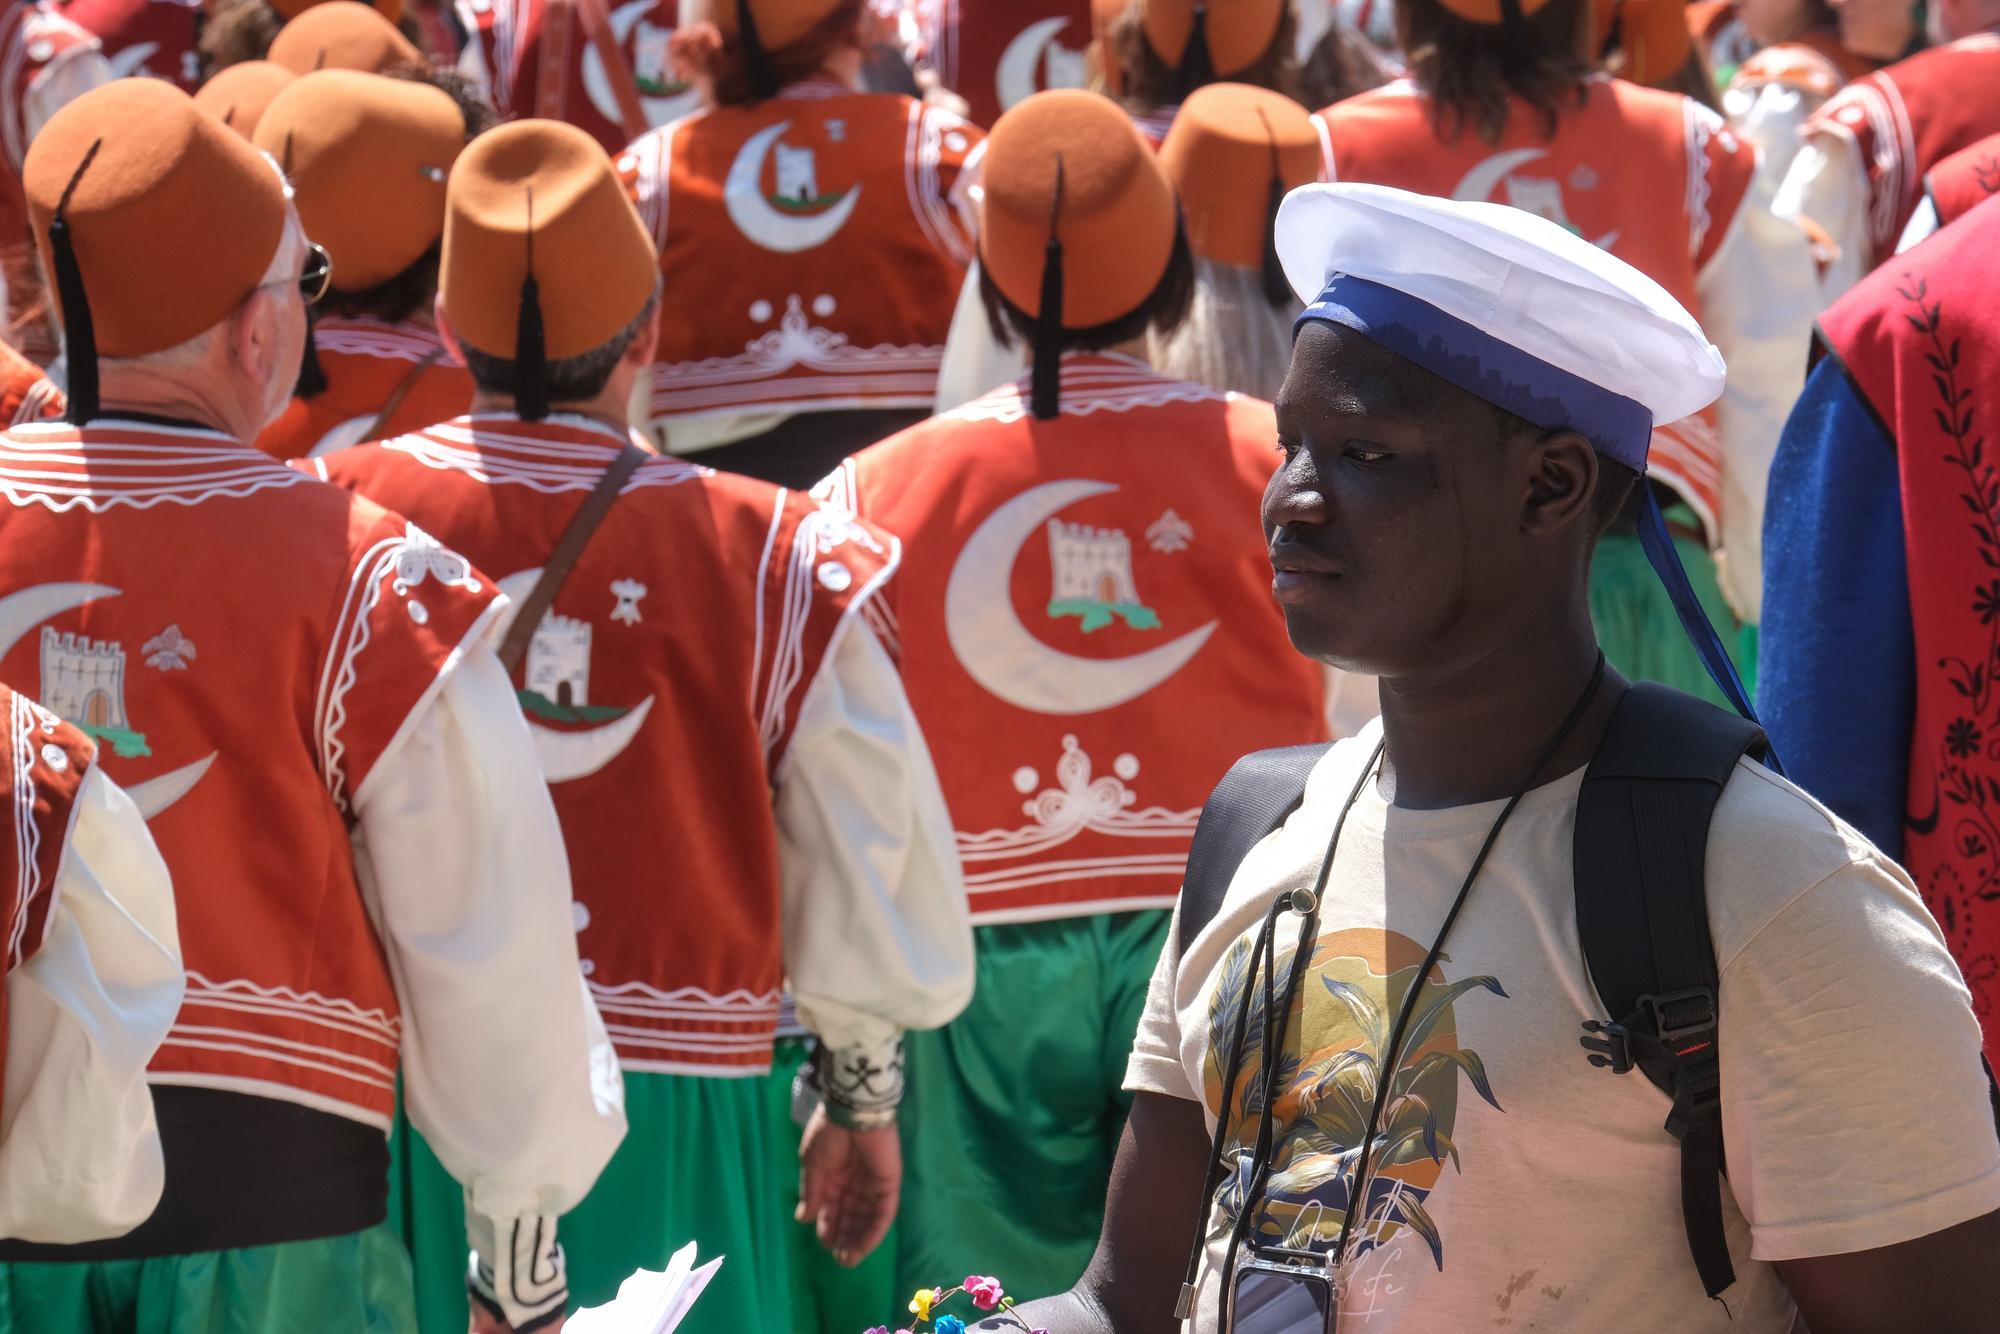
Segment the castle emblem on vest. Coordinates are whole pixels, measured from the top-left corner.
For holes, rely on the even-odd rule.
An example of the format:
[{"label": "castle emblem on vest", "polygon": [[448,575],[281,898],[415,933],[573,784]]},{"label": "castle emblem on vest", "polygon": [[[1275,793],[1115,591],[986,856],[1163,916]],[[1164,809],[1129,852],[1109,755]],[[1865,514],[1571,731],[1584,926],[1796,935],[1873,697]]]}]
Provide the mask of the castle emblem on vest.
[{"label": "castle emblem on vest", "polygon": [[126,651],[117,641],[102,641],[43,627],[41,641],[41,695],[45,707],[108,746],[122,759],[150,756],[146,735],[130,729],[125,700]]},{"label": "castle emblem on vest", "polygon": [[[1521,148],[1489,155],[1467,171],[1450,195],[1452,199],[1470,202],[1502,202],[1551,221],[1580,236],[1585,234],[1566,212],[1562,183],[1552,178],[1519,174],[1522,167],[1549,156],[1546,148]],[[1572,185],[1579,190],[1596,188],[1598,177],[1587,165],[1581,165],[1571,176]],[[1592,240],[1600,248],[1608,249],[1616,243],[1622,233],[1616,229]]]},{"label": "castle emblem on vest", "polygon": [[[529,642],[523,665],[523,684],[516,694],[527,720],[545,780],[553,784],[580,778],[599,770],[619,756],[634,740],[656,700],[650,695],[636,706],[625,707],[591,703],[591,675],[594,629],[591,622],[550,612],[545,614]],[[638,623],[637,602],[647,591],[635,581],[619,580],[611,587],[618,604],[611,615],[622,624]],[[542,573],[538,567],[499,580],[499,586],[518,606]]]},{"label": "castle emblem on vest", "polygon": [[[840,231],[852,215],[863,191],[858,183],[841,190],[823,188],[815,148],[781,141],[792,121],[780,121],[753,134],[738,153],[724,183],[724,202],[731,220],[746,237],[762,247],[782,253],[796,253],[822,245]],[[774,157],[774,182],[768,192],[764,185],[766,157]]]},{"label": "castle emblem on vest", "polygon": [[1101,529],[1052,518],[1047,526],[1053,572],[1053,588],[1047,611],[1051,618],[1077,616],[1085,633],[1108,626],[1115,617],[1134,630],[1160,629],[1159,614],[1141,603],[1132,572],[1130,540],[1119,529]]}]

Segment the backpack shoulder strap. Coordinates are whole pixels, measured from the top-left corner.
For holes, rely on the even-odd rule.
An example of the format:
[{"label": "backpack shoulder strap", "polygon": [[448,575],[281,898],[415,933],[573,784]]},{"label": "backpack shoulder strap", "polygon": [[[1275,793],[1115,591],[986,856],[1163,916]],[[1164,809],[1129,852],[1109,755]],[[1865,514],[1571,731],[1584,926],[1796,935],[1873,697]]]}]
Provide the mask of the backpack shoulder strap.
[{"label": "backpack shoulder strap", "polygon": [[1734,1282],[1721,1211],[1722,1136],[1717,1019],[1718,974],[1706,905],[1705,859],[1710,821],[1724,787],[1745,754],[1761,759],[1768,749],[1760,729],[1734,715],[1658,684],[1640,683],[1622,699],[1584,779],[1578,800],[1574,841],[1575,904],[1581,946],[1591,980],[1610,1020],[1585,1023],[1591,1063],[1622,1073],[1636,1067],[1674,1100],[1665,1128],[1680,1141],[1683,1213],[1690,1252],[1710,1298]]},{"label": "backpack shoulder strap", "polygon": [[1331,747],[1327,742],[1253,752],[1238,760],[1223,777],[1204,806],[1191,845],[1180,896],[1178,947],[1183,954],[1196,936],[1217,915],[1238,867],[1250,850],[1300,805],[1310,773]]}]

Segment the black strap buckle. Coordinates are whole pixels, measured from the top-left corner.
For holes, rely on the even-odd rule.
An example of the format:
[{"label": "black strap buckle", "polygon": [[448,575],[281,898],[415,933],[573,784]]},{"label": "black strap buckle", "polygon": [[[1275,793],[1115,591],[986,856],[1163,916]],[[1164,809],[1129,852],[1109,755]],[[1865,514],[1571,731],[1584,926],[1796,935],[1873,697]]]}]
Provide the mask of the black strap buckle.
[{"label": "black strap buckle", "polygon": [[1712,989],[1703,987],[1659,995],[1643,995],[1638,1000],[1639,1010],[1653,1020],[1653,1029],[1664,1049],[1679,1062],[1686,1062],[1714,1051],[1718,1017],[1717,997]]},{"label": "black strap buckle", "polygon": [[1589,1036],[1580,1039],[1580,1044],[1590,1053],[1587,1057],[1589,1064],[1597,1068],[1609,1068],[1615,1075],[1629,1072],[1635,1065],[1631,1047],[1631,1035],[1624,1025],[1613,1021],[1587,1020],[1581,1026]]}]

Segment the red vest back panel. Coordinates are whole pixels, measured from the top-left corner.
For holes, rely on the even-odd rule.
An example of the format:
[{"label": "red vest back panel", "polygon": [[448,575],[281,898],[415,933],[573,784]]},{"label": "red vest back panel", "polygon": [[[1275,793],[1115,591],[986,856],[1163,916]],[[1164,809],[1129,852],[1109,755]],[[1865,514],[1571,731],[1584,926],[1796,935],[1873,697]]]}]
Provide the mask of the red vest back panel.
[{"label": "red vest back panel", "polygon": [[660,249],[665,295],[650,398],[653,419],[858,408],[930,407],[946,334],[973,247],[969,224],[950,199],[960,170],[982,140],[981,130],[949,113],[894,94],[858,93],[830,83],[807,83],[765,102],[702,112],[646,136],[618,161]]},{"label": "red vest back panel", "polygon": [[436,691],[441,674],[492,603],[494,590],[460,557],[382,508],[319,484],[218,433],[102,421],[81,432],[58,424],[19,426],[0,437],[0,590],[0,674],[99,742],[99,763],[138,803],[173,876],[188,986],[181,1014],[152,1066],[155,1081],[229,1088],[280,1098],[389,1126],[401,1029],[396,994],[356,880],[348,834],[355,795],[411,712]]},{"label": "red vest back panel", "polygon": [[1020,386],[1006,388],[859,453],[828,482],[828,494],[902,536],[909,559],[894,596],[906,686],[930,745],[956,829],[974,920],[991,922],[1058,918],[1173,904],[1200,807],[1229,765],[1245,751],[1324,738],[1324,670],[1293,650],[1274,600],[1258,510],[1276,460],[1274,415],[1269,404],[1166,378],[1122,356],[1076,356],[1062,365],[1062,413],[1055,421],[1032,420]]},{"label": "red vest back panel", "polygon": [[205,7],[201,0],[52,0],[51,9],[100,39],[104,53],[118,75],[166,79],[191,95],[202,83],[197,37]]},{"label": "red vest back panel", "polygon": [[1899,468],[1914,645],[1916,693],[1903,861],[1947,935],[1987,1028],[1988,1055],[2000,1060],[2000,1028],[1989,1021],[2000,1000],[2000,830],[1995,830],[1992,797],[2000,781],[2000,686],[1994,610],[2000,606],[2000,484],[1992,469],[1993,394],[2000,383],[2000,201],[1988,200],[1951,229],[1884,263],[1823,315],[1821,334],[1894,439]]},{"label": "red vest back panel", "polygon": [[[782,978],[778,856],[771,800],[799,712],[837,635],[868,632],[859,615],[894,573],[896,542],[794,492],[667,458],[649,458],[628,481],[535,633],[516,683],[567,839],[583,967],[614,1042],[628,1068],[712,1075],[759,1074],[769,1066]],[[335,452],[313,465],[330,480],[410,513],[488,569],[517,600],[526,595],[559,537],[622,443],[622,436],[584,418],[562,416],[538,423],[484,416],[464,418],[397,440]]]},{"label": "red vest back panel", "polygon": [[1928,172],[1925,185],[1938,215],[1940,227],[1947,226],[1988,198],[2000,192],[2000,132],[1946,156]]},{"label": "red vest back panel", "polygon": [[972,121],[989,129],[1004,111],[1037,92],[1056,87],[1085,87],[1088,83],[1087,53],[1093,39],[1089,0],[922,0],[916,10],[919,56],[936,70],[943,85],[968,101]]},{"label": "red vest back panel", "polygon": [[[446,351],[435,332],[415,325],[393,325],[371,319],[326,318],[315,323],[314,339],[328,388],[310,399],[294,397],[281,416],[258,437],[258,447],[281,461],[310,456],[326,449],[404,434],[459,416],[470,408],[475,387],[468,371]],[[379,429],[369,429],[399,391],[402,395]],[[345,425],[354,438],[329,441],[329,435]]]}]

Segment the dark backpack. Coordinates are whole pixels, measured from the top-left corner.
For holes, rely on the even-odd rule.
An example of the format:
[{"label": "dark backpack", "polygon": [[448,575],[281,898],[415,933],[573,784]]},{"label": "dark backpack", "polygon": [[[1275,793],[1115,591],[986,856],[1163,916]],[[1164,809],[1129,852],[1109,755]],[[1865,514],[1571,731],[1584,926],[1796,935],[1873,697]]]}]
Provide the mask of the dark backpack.
[{"label": "dark backpack", "polygon": [[[1718,974],[1706,910],[1704,864],[1710,820],[1724,785],[1744,755],[1762,760],[1768,749],[1756,725],[1667,687],[1641,682],[1621,700],[1579,790],[1574,845],[1577,921],[1588,973],[1610,1020],[1585,1023],[1589,1062],[1621,1074],[1637,1068],[1673,1100],[1665,1128],[1681,1144],[1681,1189],[1687,1244],[1706,1292],[1714,1298],[1735,1280],[1724,1231],[1721,1203],[1723,1160],[1717,1021]],[[1178,940],[1182,953],[1218,911],[1242,858],[1300,804],[1308,776],[1329,747],[1317,744],[1258,752],[1240,759],[1218,785],[1199,819],[1181,892]]]}]

